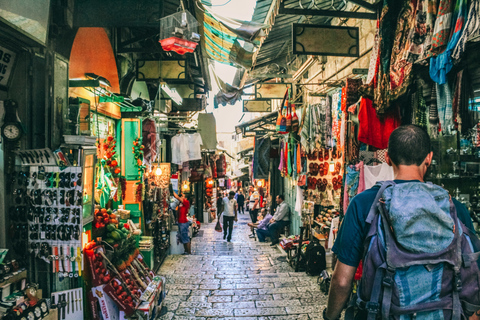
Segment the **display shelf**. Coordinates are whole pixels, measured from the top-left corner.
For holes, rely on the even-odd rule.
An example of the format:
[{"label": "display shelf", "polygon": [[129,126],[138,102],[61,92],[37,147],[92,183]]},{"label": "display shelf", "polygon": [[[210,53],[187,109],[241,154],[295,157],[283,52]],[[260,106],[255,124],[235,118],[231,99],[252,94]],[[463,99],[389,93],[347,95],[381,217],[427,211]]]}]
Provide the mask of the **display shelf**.
[{"label": "display shelf", "polygon": [[2,287],[6,285],[15,283],[19,281],[27,278],[27,270],[23,270],[23,271],[0,283],[0,287]]}]

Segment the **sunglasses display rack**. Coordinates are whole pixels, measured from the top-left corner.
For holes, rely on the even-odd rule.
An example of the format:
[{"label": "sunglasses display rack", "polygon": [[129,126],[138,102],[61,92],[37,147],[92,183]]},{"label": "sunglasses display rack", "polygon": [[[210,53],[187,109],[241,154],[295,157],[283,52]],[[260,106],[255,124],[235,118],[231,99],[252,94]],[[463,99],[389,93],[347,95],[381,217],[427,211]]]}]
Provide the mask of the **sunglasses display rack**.
[{"label": "sunglasses display rack", "polygon": [[26,239],[28,243],[27,248],[36,258],[42,259],[51,265],[51,272],[61,278],[76,278],[81,276],[82,265],[81,242],[82,220],[82,167],[73,167],[61,168],[57,166],[23,166],[16,174],[17,178],[15,188],[13,192],[15,207],[11,209],[10,215],[17,215],[20,220],[27,221],[27,228],[21,228],[21,239]]}]

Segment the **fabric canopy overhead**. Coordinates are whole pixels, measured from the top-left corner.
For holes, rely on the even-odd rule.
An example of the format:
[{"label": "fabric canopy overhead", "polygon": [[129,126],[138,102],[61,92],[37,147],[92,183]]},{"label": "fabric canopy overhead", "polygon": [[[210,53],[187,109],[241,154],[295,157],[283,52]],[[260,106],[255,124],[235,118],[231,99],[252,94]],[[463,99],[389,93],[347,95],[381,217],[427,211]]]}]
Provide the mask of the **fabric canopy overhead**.
[{"label": "fabric canopy overhead", "polygon": [[[224,17],[213,12],[208,6],[208,1],[202,0],[203,5],[201,9],[203,12],[202,16],[203,22],[203,35],[202,39],[207,55],[212,59],[222,63],[234,66],[246,68],[251,68],[253,63],[253,57],[255,50],[255,46],[260,45],[261,38],[265,36],[264,29],[270,27],[265,24],[254,22],[248,22],[230,18]],[[241,42],[244,42],[243,47]]]}]

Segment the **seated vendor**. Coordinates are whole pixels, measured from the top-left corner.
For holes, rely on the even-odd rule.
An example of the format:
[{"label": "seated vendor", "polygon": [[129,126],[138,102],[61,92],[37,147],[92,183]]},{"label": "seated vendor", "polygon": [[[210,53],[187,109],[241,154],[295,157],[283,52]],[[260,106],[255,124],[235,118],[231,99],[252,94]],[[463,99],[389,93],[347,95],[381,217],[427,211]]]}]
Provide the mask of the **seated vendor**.
[{"label": "seated vendor", "polygon": [[258,216],[258,223],[251,223],[247,224],[251,227],[252,231],[252,235],[249,237],[254,237],[253,232],[253,228],[257,228],[257,234],[259,242],[265,242],[266,237],[269,233],[268,229],[268,225],[272,217],[273,216],[268,213],[266,213],[265,208],[264,209],[263,207]]}]

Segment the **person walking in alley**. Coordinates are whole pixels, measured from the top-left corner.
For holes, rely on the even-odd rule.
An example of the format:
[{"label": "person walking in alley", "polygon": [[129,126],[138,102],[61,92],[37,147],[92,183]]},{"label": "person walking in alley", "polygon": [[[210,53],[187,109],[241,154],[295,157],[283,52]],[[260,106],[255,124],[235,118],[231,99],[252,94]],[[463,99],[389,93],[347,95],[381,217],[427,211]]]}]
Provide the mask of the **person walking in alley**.
[{"label": "person walking in alley", "polygon": [[253,185],[250,185],[249,188],[250,197],[249,198],[249,213],[253,224],[257,222],[257,216],[259,207],[259,203],[260,197],[258,192],[254,189]]},{"label": "person walking in alley", "polygon": [[236,199],[238,206],[238,212],[243,214],[245,213],[244,210],[245,196],[244,196],[242,191],[240,189],[236,195]]},{"label": "person walking in alley", "polygon": [[[223,239],[227,239],[227,243],[231,241],[233,229],[233,225],[234,221],[237,221],[237,203],[235,199],[234,200],[235,192],[230,190],[228,197],[223,197],[223,213],[222,211],[223,219],[223,228],[224,234]],[[220,219],[220,216],[217,218]],[[228,230],[228,235],[227,233]]]},{"label": "person walking in alley", "polygon": [[276,199],[277,207],[274,215],[269,224],[268,229],[272,242],[271,246],[276,246],[279,242],[279,236],[282,229],[290,223],[290,209],[287,203],[285,203],[283,195],[277,195]]},{"label": "person walking in alley", "polygon": [[189,231],[190,221],[186,218],[190,208],[190,204],[189,200],[185,196],[185,195],[181,193],[178,196],[174,191],[174,197],[179,201],[178,210],[178,233],[180,242],[184,245],[185,254],[191,254],[191,240],[189,236]]}]

